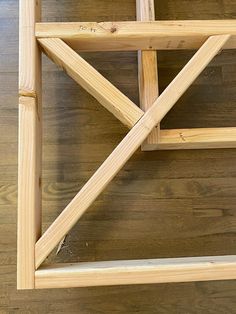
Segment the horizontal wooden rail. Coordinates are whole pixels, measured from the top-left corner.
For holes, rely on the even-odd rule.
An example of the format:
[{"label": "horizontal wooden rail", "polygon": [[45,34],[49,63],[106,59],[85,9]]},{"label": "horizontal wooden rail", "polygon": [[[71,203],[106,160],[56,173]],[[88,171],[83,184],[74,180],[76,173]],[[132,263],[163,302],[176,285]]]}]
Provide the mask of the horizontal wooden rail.
[{"label": "horizontal wooden rail", "polygon": [[96,286],[117,285],[161,283],[219,280],[236,279],[236,255],[230,256],[195,257],[179,258],[150,259],[144,260],[135,260],[96,262],[54,265],[48,267],[44,267],[36,271],[35,276],[35,282],[36,288],[58,288],[77,287]]},{"label": "horizontal wooden rail", "polygon": [[98,23],[94,22],[64,23],[36,23],[36,37],[57,37],[65,40],[72,48],[84,51],[113,51],[118,50],[122,51],[137,50],[160,50],[183,49],[198,49],[205,41],[210,36],[215,35],[232,34],[231,38],[224,47],[225,49],[230,48],[236,48],[236,20],[188,20],[184,21],[164,21],[142,22],[108,22]]},{"label": "horizontal wooden rail", "polygon": [[182,149],[193,149],[228,148],[236,148],[236,127],[224,127],[220,128],[203,128],[181,129],[161,129],[160,134],[159,143],[155,144],[143,144],[142,149],[146,151],[159,150],[163,149],[167,150]]},{"label": "horizontal wooden rail", "polygon": [[119,171],[138,148],[156,125],[160,122],[192,83],[220,50],[230,37],[228,35],[210,37],[192,58],[154,103],[151,108],[147,111],[115,149],[80,191],[72,200],[37,242],[35,247],[36,269],[43,261],[64,236],[84,213],[87,209]]}]

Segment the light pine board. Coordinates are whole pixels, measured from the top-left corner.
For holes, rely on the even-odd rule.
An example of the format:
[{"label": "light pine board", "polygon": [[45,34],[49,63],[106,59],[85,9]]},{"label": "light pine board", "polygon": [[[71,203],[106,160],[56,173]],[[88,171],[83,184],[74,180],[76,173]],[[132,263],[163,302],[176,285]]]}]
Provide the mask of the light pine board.
[{"label": "light pine board", "polygon": [[93,22],[45,23],[37,24],[36,29],[36,33],[37,37],[58,37],[65,40],[71,46],[79,50],[104,51],[114,50],[118,51],[141,50],[175,50],[198,49],[210,35],[219,35],[232,34],[232,37],[224,48],[227,49],[232,49],[236,47],[236,20],[217,20],[213,21],[195,20],[175,21],[134,22],[130,21],[126,22],[103,22],[99,23]]},{"label": "light pine board", "polygon": [[[158,78],[157,59],[157,55],[156,51],[138,51],[138,67],[139,85],[140,105],[143,110],[146,111],[148,110],[159,95]],[[155,21],[155,15],[154,0],[136,0],[137,20],[142,21]],[[147,138],[145,142],[146,146],[153,143],[157,144],[159,139],[160,125],[159,123],[156,127]]]},{"label": "light pine board", "polygon": [[176,282],[203,281],[229,279],[236,279],[236,256],[218,256],[216,257],[197,257],[165,259],[159,259],[119,261],[102,262],[54,265],[40,269],[36,271],[36,288],[65,288],[69,285],[72,287],[103,286],[109,285],[146,284]]},{"label": "light pine board", "polygon": [[235,143],[236,135],[236,127],[224,127],[222,128],[203,128],[181,129],[164,129],[160,131],[159,143],[153,143],[143,144],[143,149],[146,151],[150,151],[164,149],[170,150],[179,149],[198,149],[221,148],[236,148],[236,141]]},{"label": "light pine board", "polygon": [[35,254],[35,244],[41,233],[41,142],[41,122],[42,118],[41,109],[41,54],[37,45],[34,32],[35,28],[35,22],[40,21],[40,2],[35,0],[20,0],[20,22],[19,67],[19,154],[18,183],[19,188],[18,197],[18,231],[17,235],[18,239],[17,274],[17,285],[18,289],[29,289],[34,288]]}]

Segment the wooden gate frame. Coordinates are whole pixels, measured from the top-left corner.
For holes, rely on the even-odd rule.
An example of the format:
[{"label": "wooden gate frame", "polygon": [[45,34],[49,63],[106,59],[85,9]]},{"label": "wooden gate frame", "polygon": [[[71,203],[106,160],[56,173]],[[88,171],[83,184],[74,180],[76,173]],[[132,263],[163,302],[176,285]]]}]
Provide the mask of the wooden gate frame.
[{"label": "wooden gate frame", "polygon": [[[226,256],[193,257],[97,262],[40,266],[51,251],[69,231],[142,143],[147,139],[143,146],[143,150],[164,149],[179,149],[236,147],[236,128],[193,129],[181,130],[160,130],[160,123],[163,118],[212,59],[223,49],[236,48],[236,20],[192,21],[155,21],[153,0],[137,0],[137,15],[140,21],[131,22],[77,23],[40,23],[41,3],[37,0],[20,0],[19,92],[19,143],[18,234],[17,283],[18,289],[77,287],[107,285],[137,284],[236,279],[236,255]],[[121,142],[46,231],[41,236],[41,184],[42,138],[41,74],[41,48],[45,53],[122,122],[131,129]],[[85,51],[118,51],[139,50],[139,78],[141,109],[116,88],[73,50],[72,48]],[[199,49],[196,53],[158,98],[158,83],[156,51],[169,49]]]}]

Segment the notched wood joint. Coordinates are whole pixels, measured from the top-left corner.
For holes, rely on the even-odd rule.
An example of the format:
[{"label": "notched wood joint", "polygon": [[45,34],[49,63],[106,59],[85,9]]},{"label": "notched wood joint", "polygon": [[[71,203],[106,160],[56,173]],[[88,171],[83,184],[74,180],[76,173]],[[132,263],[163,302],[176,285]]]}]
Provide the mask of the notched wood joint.
[{"label": "notched wood joint", "polygon": [[19,103],[22,105],[24,105],[30,108],[30,107],[34,107],[36,108],[35,112],[36,111],[38,121],[40,122],[41,118],[40,109],[38,101],[38,98],[36,92],[28,92],[20,91],[19,94]]},{"label": "notched wood joint", "polygon": [[37,95],[35,91],[20,90],[19,91],[19,97],[30,97],[36,99],[37,99]]}]

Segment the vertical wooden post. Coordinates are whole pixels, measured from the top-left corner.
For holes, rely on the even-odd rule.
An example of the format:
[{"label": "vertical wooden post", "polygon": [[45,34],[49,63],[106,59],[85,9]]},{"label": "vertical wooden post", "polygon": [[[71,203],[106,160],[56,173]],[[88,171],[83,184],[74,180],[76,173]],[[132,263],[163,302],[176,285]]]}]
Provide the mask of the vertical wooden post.
[{"label": "vertical wooden post", "polygon": [[19,50],[19,149],[18,156],[19,160],[18,177],[18,236],[17,240],[18,244],[17,267],[17,289],[33,289],[35,286],[35,244],[41,234],[41,158],[42,145],[41,104],[41,53],[35,37],[35,23],[40,21],[41,9],[41,5],[39,0],[20,0]]},{"label": "vertical wooden post", "polygon": [[[138,60],[139,82],[140,106],[145,112],[149,109],[159,95],[158,82],[157,55],[157,54],[155,51],[138,51]],[[142,21],[155,21],[155,15],[154,0],[136,0],[137,16],[137,20]],[[157,143],[159,139],[160,129],[160,124],[158,124],[156,128],[150,134],[142,146],[142,149],[145,150],[145,144],[150,144]]]}]

